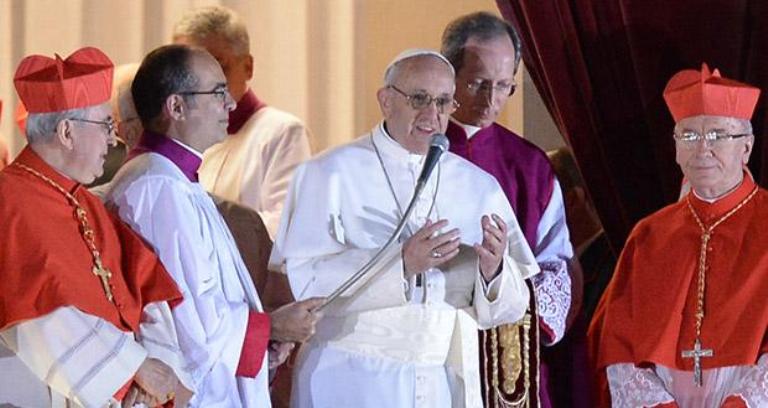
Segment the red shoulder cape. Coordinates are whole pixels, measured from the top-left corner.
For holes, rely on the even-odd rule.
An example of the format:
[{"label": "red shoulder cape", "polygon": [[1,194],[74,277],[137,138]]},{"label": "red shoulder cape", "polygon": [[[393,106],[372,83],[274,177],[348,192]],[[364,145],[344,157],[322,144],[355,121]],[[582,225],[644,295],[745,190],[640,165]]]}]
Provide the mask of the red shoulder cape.
[{"label": "red shoulder cape", "polygon": [[93,258],[80,231],[80,226],[73,207],[63,194],[42,180],[13,164],[0,172],[0,216],[4,241],[0,248],[0,331],[17,323],[45,315],[62,306],[73,306],[88,314],[103,318],[123,331],[138,331],[143,307],[152,302],[180,300],[181,294],[172,278],[146,243],[114,215],[108,212],[104,205],[84,187],[65,177],[45,163],[31,148],[26,147],[15,161],[27,165],[52,179],[78,199],[86,210],[91,227],[95,230],[95,241],[105,266],[112,271],[111,285],[115,304],[107,300],[99,278],[92,273]]}]

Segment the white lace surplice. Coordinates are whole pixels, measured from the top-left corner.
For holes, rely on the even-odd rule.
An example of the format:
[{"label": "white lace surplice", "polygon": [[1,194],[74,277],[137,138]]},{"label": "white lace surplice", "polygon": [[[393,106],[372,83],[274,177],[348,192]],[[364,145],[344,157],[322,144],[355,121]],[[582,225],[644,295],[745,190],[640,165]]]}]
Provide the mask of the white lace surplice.
[{"label": "white lace surplice", "polygon": [[571,303],[571,279],[569,273],[568,266],[574,255],[566,223],[562,192],[559,183],[555,179],[552,196],[539,223],[537,230],[537,243],[533,251],[542,272],[531,279],[536,291],[539,316],[542,322],[546,327],[548,336],[544,336],[543,340],[544,344],[551,345],[558,342],[564,335],[566,327],[566,321]]},{"label": "white lace surplice", "polygon": [[674,369],[659,365],[654,368],[640,368],[630,363],[619,363],[607,366],[607,374],[613,407],[647,407],[674,401],[681,408],[719,408],[723,401],[731,395],[739,395],[750,408],[768,407],[768,355],[762,355],[756,366],[732,366],[702,370],[702,387],[695,387],[693,380],[693,372]]}]

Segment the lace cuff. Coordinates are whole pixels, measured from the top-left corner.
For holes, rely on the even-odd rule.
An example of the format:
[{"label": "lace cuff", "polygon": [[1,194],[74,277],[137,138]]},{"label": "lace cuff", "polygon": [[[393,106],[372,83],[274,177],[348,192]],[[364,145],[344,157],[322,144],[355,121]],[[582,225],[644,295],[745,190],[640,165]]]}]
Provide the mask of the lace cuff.
[{"label": "lace cuff", "polygon": [[749,408],[756,407],[764,407],[768,406],[768,354],[763,354],[759,360],[757,365],[749,370],[742,378],[738,389],[732,395],[741,397]]},{"label": "lace cuff", "polygon": [[666,390],[663,383],[657,375],[650,368],[639,368],[630,363],[619,363],[610,365],[606,369],[612,402],[612,407],[618,408],[629,407],[652,407],[662,404],[674,402],[674,400],[670,393]]},{"label": "lace cuff", "polygon": [[542,272],[531,278],[536,292],[538,309],[540,321],[546,326],[546,332],[552,337],[544,343],[550,345],[557,342],[563,337],[566,325],[566,321],[571,301],[571,281],[565,260],[543,262],[539,263]]}]

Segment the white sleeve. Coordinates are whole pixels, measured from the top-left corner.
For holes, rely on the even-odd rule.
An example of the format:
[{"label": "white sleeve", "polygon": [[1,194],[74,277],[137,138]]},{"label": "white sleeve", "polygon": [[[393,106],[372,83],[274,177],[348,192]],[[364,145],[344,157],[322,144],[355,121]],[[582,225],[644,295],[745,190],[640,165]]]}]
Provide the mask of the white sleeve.
[{"label": "white sleeve", "polygon": [[768,354],[763,354],[760,358],[756,366],[750,368],[746,374],[742,378],[738,389],[732,395],[740,396],[746,403],[749,408],[765,407],[768,406]]},{"label": "white sleeve", "polygon": [[144,307],[139,334],[137,338],[147,351],[149,358],[154,358],[161,361],[173,369],[176,376],[187,389],[194,391],[194,385],[190,376],[184,368],[184,363],[178,340],[170,307],[166,301],[152,303]]},{"label": "white sleeve", "polygon": [[[511,218],[507,220],[507,249],[502,259],[502,269],[499,275],[486,285],[480,271],[479,260],[473,248],[468,251],[474,258],[473,266],[476,277],[473,301],[474,308],[477,314],[478,326],[482,329],[487,329],[502,324],[516,322],[522,318],[529,305],[530,295],[523,278],[540,275],[539,268],[527,243],[517,220],[511,213]],[[505,200],[504,196],[499,191],[499,197]]]},{"label": "white sleeve", "polygon": [[503,256],[501,273],[490,282],[486,284],[479,270],[479,260],[477,267],[477,276],[475,285],[473,302],[479,328],[483,330],[507,323],[513,323],[519,321],[524,315],[529,303],[529,293],[522,277],[523,273],[518,265],[510,256]]},{"label": "white sleeve", "polygon": [[[328,296],[371,258],[380,248],[357,248],[350,244],[342,220],[345,216],[341,213],[342,185],[335,174],[324,173],[325,169],[309,164],[298,168],[287,198],[281,226],[269,261],[273,269],[285,268],[295,298],[300,299],[315,296]],[[459,307],[473,306],[481,325],[494,325],[500,322],[515,321],[523,316],[529,299],[523,278],[538,273],[539,269],[510,209],[508,222],[509,244],[501,277],[484,288],[476,254],[470,246],[452,261],[438,268],[457,268],[444,273],[468,278],[457,285],[461,293],[447,302]],[[369,279],[347,292],[348,297],[340,302],[345,312],[359,312],[403,305],[407,303],[408,282],[403,278],[402,245],[393,245],[375,268]],[[508,207],[502,192],[498,189],[497,199]],[[328,314],[333,314],[333,308],[329,308]]]},{"label": "white sleeve", "polygon": [[545,344],[551,345],[557,342],[563,337],[566,326],[566,321],[571,303],[571,279],[568,268],[572,263],[573,251],[566,222],[563,197],[559,182],[555,179],[551,198],[539,223],[537,230],[537,240],[534,252],[537,261],[541,268],[541,273],[533,277],[532,281],[537,295],[537,303],[540,320],[544,327],[547,334]]},{"label": "white sleeve", "polygon": [[42,317],[23,322],[1,332],[0,336],[8,348],[16,354],[35,375],[55,391],[85,407],[101,407],[113,400],[113,395],[122,387],[130,381],[147,356],[146,350],[134,340],[133,333],[123,332],[105,320],[84,313],[73,307],[62,307]]},{"label": "white sleeve", "polygon": [[[319,257],[299,259],[290,258],[286,260],[289,281],[296,300],[319,296],[328,296],[372,258],[378,249],[350,249],[338,253]],[[406,296],[407,282],[403,276],[402,245],[393,245],[370,272],[358,283],[345,292],[342,301],[344,308],[333,308],[331,314],[337,314],[333,311],[343,311],[343,313],[353,313],[402,305],[407,302]]]},{"label": "white sleeve", "polygon": [[205,239],[200,231],[206,230],[205,221],[192,197],[174,185],[177,180],[167,180],[161,177],[144,177],[133,182],[122,195],[114,198],[120,217],[152,245],[166,269],[174,279],[185,299],[173,309],[173,317],[181,350],[185,359],[185,370],[191,374],[194,388],[200,390],[202,382],[209,373],[230,373],[224,377],[234,380],[244,340],[249,311],[248,303],[242,302],[231,302],[225,297],[220,271],[211,237]]},{"label": "white sleeve", "polygon": [[655,373],[651,368],[639,368],[631,363],[618,363],[610,365],[606,368],[606,372],[611,396],[611,403],[612,407],[620,408],[629,407],[652,407],[656,405],[673,402],[674,400],[672,396],[666,389],[663,382]]},{"label": "white sleeve", "polygon": [[[307,129],[299,121],[285,126],[278,130],[265,147],[260,158],[261,164],[257,166],[246,166],[243,175],[243,191],[257,187],[259,192],[240,194],[244,197],[259,197],[259,203],[243,203],[257,209],[272,239],[274,240],[279,224],[283,206],[292,176],[297,166],[311,157],[311,151]],[[261,173],[263,178],[258,182],[251,181]]]}]

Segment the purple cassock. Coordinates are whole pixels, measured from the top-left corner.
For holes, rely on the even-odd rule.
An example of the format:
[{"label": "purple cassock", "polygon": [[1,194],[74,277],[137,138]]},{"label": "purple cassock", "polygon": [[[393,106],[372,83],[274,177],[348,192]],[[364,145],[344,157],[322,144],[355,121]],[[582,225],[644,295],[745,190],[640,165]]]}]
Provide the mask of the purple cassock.
[{"label": "purple cassock", "polygon": [[198,170],[202,162],[202,159],[183,146],[164,135],[146,130],[145,130],[141,136],[138,144],[129,153],[127,160],[128,161],[142,154],[151,152],[159,154],[165,157],[175,164],[191,182],[198,183]]},{"label": "purple cassock", "polygon": [[[553,194],[555,177],[554,171],[545,153],[535,145],[496,123],[479,130],[470,139],[462,126],[450,121],[446,134],[450,141],[450,151],[463,157],[494,176],[501,186],[515,212],[524,235],[534,253],[537,246],[537,232],[540,222]],[[546,367],[542,367],[540,359],[540,336],[553,336],[546,324],[530,324],[538,320],[533,284],[527,280],[532,295],[530,309],[521,323],[506,325],[480,332],[482,390],[486,408],[502,407],[529,397],[528,403],[520,405],[548,408],[552,406],[547,390]],[[530,363],[526,370],[525,359]]]},{"label": "purple cassock", "polygon": [[532,143],[496,123],[478,131],[472,138],[468,138],[462,127],[451,121],[446,132],[450,142],[450,151],[470,161],[495,177],[501,186],[517,216],[520,226],[531,248],[536,248],[538,225],[553,193],[555,175],[548,158],[544,152]]}]

